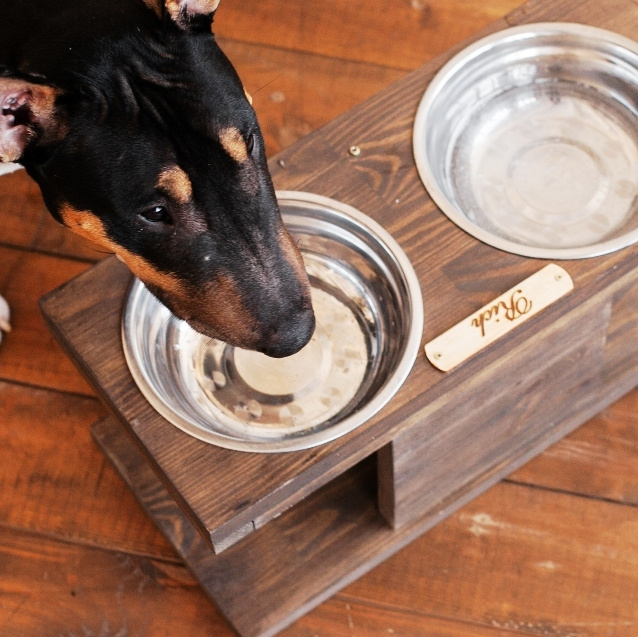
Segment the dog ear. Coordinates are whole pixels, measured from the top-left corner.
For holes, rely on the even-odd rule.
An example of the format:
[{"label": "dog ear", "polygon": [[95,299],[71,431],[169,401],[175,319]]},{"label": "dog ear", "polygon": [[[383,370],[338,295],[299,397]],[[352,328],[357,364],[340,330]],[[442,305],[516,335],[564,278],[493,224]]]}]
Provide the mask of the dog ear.
[{"label": "dog ear", "polygon": [[0,77],[0,162],[12,162],[20,160],[27,146],[38,141],[47,141],[52,139],[61,131],[62,126],[56,114],[55,101],[59,94],[58,90],[48,86],[31,83],[23,80],[6,77]]},{"label": "dog ear", "polygon": [[155,11],[160,16],[165,13],[169,14],[173,21],[186,30],[198,30],[202,28],[209,29],[215,12],[219,4],[220,0],[144,0],[145,4]]}]

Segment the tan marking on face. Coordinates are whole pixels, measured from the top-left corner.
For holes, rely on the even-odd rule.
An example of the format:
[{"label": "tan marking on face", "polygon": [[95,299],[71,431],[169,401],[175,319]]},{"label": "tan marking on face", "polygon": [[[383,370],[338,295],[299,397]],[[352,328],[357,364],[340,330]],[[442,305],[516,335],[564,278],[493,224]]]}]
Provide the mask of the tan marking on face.
[{"label": "tan marking on face", "polygon": [[115,252],[112,246],[112,242],[106,234],[102,221],[90,211],[80,211],[68,204],[64,204],[58,211],[65,226],[75,233],[111,251]]},{"label": "tan marking on face", "polygon": [[90,211],[80,211],[65,203],[59,211],[61,217],[65,226],[75,233],[88,239],[112,252],[129,267],[132,272],[145,283],[158,288],[169,294],[183,298],[187,296],[185,288],[176,276],[158,270],[142,257],[130,252],[110,239],[107,234],[101,220]]},{"label": "tan marking on face", "polygon": [[236,285],[231,277],[220,275],[213,281],[194,292],[174,275],[157,269],[142,257],[131,252],[113,242],[108,236],[101,220],[90,211],[79,211],[66,203],[59,211],[65,225],[74,232],[110,250],[129,267],[132,273],[145,283],[153,291],[161,291],[165,302],[174,313],[186,320],[196,329],[203,333],[241,347],[252,347],[255,341],[254,320],[246,310]]},{"label": "tan marking on face", "polygon": [[177,166],[173,166],[162,171],[159,176],[158,183],[158,188],[165,192],[179,203],[184,204],[191,200],[192,196],[192,184],[187,174],[182,169]]},{"label": "tan marking on face", "polygon": [[181,8],[181,2],[174,0],[167,0],[165,3],[166,8],[170,15],[173,20],[176,21],[178,20]]},{"label": "tan marking on face", "polygon": [[[207,324],[209,334],[226,342],[240,347],[249,348],[255,345],[255,326],[254,319],[246,309],[236,284],[230,276],[224,275],[218,275],[213,282],[206,286],[202,294],[193,300],[193,307],[198,317],[203,317]],[[193,321],[193,326],[206,334],[206,329],[197,321]],[[214,333],[209,332],[212,326]]]},{"label": "tan marking on face", "polygon": [[220,0],[166,0],[165,5],[168,12],[174,21],[178,21],[182,7],[185,5],[187,13],[194,15],[209,15],[216,11],[219,4]]},{"label": "tan marking on face", "polygon": [[240,163],[246,161],[248,157],[248,152],[245,141],[241,133],[237,128],[230,127],[221,131],[220,136],[220,140],[223,147],[230,157]]},{"label": "tan marking on face", "polygon": [[160,5],[159,0],[143,0],[144,4],[148,7],[159,17],[161,17],[161,9]]}]

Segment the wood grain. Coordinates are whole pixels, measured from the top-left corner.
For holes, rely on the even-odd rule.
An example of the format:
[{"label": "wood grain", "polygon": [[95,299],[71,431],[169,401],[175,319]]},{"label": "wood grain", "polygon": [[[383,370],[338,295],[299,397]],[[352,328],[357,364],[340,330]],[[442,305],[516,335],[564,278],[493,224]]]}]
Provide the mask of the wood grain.
[{"label": "wood grain", "polygon": [[[516,464],[519,457],[528,458],[531,448],[547,440],[546,446],[571,427],[580,424],[599,409],[597,397],[602,392],[601,381],[606,331],[611,310],[607,303],[588,316],[574,316],[572,321],[557,321],[547,333],[539,334],[522,347],[504,354],[501,365],[485,377],[477,376],[465,385],[463,398],[446,400],[421,423],[405,430],[380,452],[380,507],[386,518],[396,529],[428,510],[431,511],[496,469]],[[638,374],[633,373],[632,382],[638,380]]]},{"label": "wood grain", "polygon": [[[570,261],[564,265],[574,280],[575,291],[476,358],[443,379],[420,355],[408,380],[385,409],[353,433],[320,448],[286,455],[236,454],[190,439],[154,413],[145,401],[141,401],[119,349],[119,318],[127,281],[108,263],[66,289],[49,296],[43,305],[51,323],[95,385],[124,422],[133,423],[132,434],[147,451],[150,459],[173,485],[176,495],[219,550],[251,524],[257,527],[386,444],[400,431],[431,416],[436,399],[446,400],[469,379],[482,375],[487,378],[507,350],[513,351],[571,309],[580,307],[585,317],[587,303],[601,294],[600,302],[634,282],[633,266],[638,246],[594,260]],[[283,153],[284,166],[275,165],[275,184],[283,189],[304,187],[354,205],[390,229],[413,263],[428,305],[427,338],[437,335],[537,270],[537,262],[498,251],[475,240],[451,224],[432,205],[417,174],[409,144],[415,107],[425,84],[444,60],[438,58],[305,139],[302,143]],[[358,139],[363,153],[355,159],[342,150]],[[201,484],[215,484],[219,497],[211,501]],[[99,324],[103,342],[96,344],[93,336]],[[477,277],[477,271],[497,272],[486,279]],[[633,385],[630,379],[623,388],[626,393]],[[106,296],[103,292],[108,280],[110,287]]]},{"label": "wood grain", "polygon": [[149,519],[143,515],[133,496],[100,453],[89,434],[89,426],[104,415],[104,408],[94,399],[0,382],[0,446],[4,451],[0,468],[0,525],[25,529],[79,544],[116,547],[121,551],[174,559],[174,551],[159,535]]},{"label": "wood grain", "polygon": [[81,394],[93,394],[86,382],[64,354],[47,328],[39,310],[38,302],[41,296],[59,286],[65,281],[86,270],[89,264],[73,260],[57,259],[51,256],[0,247],[0,292],[11,305],[13,331],[4,337],[0,351],[0,379]]},{"label": "wood grain", "polygon": [[[636,624],[635,605],[636,518],[634,509],[506,483],[498,485],[413,543],[419,550],[405,549],[338,595],[347,602],[341,609],[342,620],[352,631],[356,630],[350,608],[354,601],[386,610],[397,608],[420,615],[424,626],[431,626],[432,616],[442,620],[460,617],[479,634],[490,628],[554,635],[598,635],[601,627],[629,636]],[[305,610],[298,607],[301,591],[313,586],[319,592],[321,579],[331,570],[340,569],[343,580],[353,579],[369,551],[383,551],[403,533],[406,542],[414,528],[393,532],[380,523],[371,491],[370,463],[364,463],[217,557],[210,552],[148,467],[141,463],[115,423],[104,421],[95,431],[97,438],[141,499],[148,511],[186,559],[205,590],[215,597],[225,615],[232,608],[234,597],[250,590],[250,604],[242,604],[239,617],[230,616],[241,634],[271,636],[278,630],[271,617],[278,617],[271,600],[293,609],[293,616]],[[599,578],[612,579],[613,596],[599,595],[597,585]],[[516,583],[522,579],[537,584],[528,594],[518,596]],[[305,617],[292,628],[290,634],[304,634]],[[560,517],[544,515],[549,506],[556,507]],[[547,587],[551,587],[553,600],[544,606]],[[551,607],[552,622],[542,613],[545,607]],[[342,551],[357,546],[344,561]],[[290,557],[284,561],[277,558],[284,553]]]},{"label": "wood grain", "polygon": [[[220,37],[221,46],[233,62],[246,88],[253,98],[253,105],[257,113],[266,144],[267,155],[272,156],[374,94],[404,75],[403,71],[347,59],[335,59],[300,51],[255,45]],[[302,5],[288,3],[293,7]]]},{"label": "wood grain", "polygon": [[3,637],[94,635],[139,635],[152,636],[188,635],[195,637],[232,634],[224,628],[222,621],[205,599],[190,574],[181,565],[123,553],[94,549],[0,527],[0,561],[2,572],[0,580],[0,621]]},{"label": "wood grain", "polygon": [[[517,482],[500,484],[353,585],[298,621],[283,633],[287,637],[386,637],[504,637],[538,635],[592,637],[636,635],[635,548],[625,542],[636,521],[638,392],[634,391],[511,476]],[[85,423],[96,413],[83,396],[66,394],[74,383],[60,383],[55,370],[64,358],[58,347],[40,346],[49,334],[31,338],[37,312],[31,287],[58,268],[57,259],[46,259],[11,289],[11,303],[25,319],[0,345],[0,378],[10,368],[9,380],[0,384],[0,465],[0,529],[0,626],[8,637],[135,634],[144,637],[181,634],[227,636],[232,635],[184,569],[166,571],[168,546],[125,492],[124,486],[106,464],[98,491]],[[370,17],[351,13],[352,2],[333,0],[324,22],[289,22],[303,6],[223,0],[217,19],[224,45],[254,96],[271,155],[415,68],[414,58],[430,54],[428,46],[412,38],[412,50],[397,39],[392,20],[377,21],[371,38]],[[92,260],[101,257],[66,242],[70,236],[44,214],[38,193],[24,175],[0,178],[0,246],[21,248],[26,258],[0,260],[0,293],[6,293],[13,265],[41,259],[34,251]],[[550,19],[592,21],[635,38],[638,10],[635,3],[612,0],[534,0],[509,16],[504,24]],[[479,307],[490,294],[516,282],[517,259],[503,254],[496,267],[489,267],[478,249],[474,274],[452,265],[438,284],[458,301],[458,319]],[[383,203],[393,212],[395,191],[411,203],[402,216],[391,214],[390,227],[415,254],[423,238],[421,218],[441,216],[434,208],[426,208],[416,189],[406,189],[399,170],[395,188],[386,178]],[[486,11],[506,11],[498,1],[466,0],[461,8],[438,23],[434,39],[455,38],[455,20]],[[622,313],[614,312],[618,344],[633,330],[638,299],[618,292]],[[297,149],[281,158],[299,186],[312,186],[315,176],[305,169],[312,156]],[[362,47],[326,42],[334,53],[317,53],[325,21],[343,22],[350,42],[363,42]],[[236,15],[248,7],[269,13],[269,5],[279,7],[256,28],[251,21],[230,19],[222,26],[224,11],[233,2]],[[359,168],[374,186],[389,161],[379,153],[364,158]],[[606,364],[609,375],[633,363],[633,351],[618,346]],[[337,160],[347,152],[347,137],[332,145],[319,133],[315,142],[326,156]],[[441,222],[430,225],[434,240],[433,258],[450,238]],[[32,385],[69,387],[52,398]],[[43,355],[41,361],[26,372],[20,358]],[[166,575],[140,578],[128,560],[148,575],[158,566]],[[342,170],[337,161],[322,172],[329,181]],[[408,1],[390,7],[409,19]],[[354,189],[340,181],[339,191],[351,198]],[[352,200],[364,204],[376,198],[368,193]],[[74,453],[71,439],[77,439],[81,456]],[[279,37],[288,38],[295,50],[287,49]],[[372,55],[378,62],[363,62],[361,55]],[[62,274],[68,265],[64,258],[58,263]],[[156,559],[135,557],[136,551]],[[331,57],[339,49],[345,58]],[[82,592],[69,585],[82,583]],[[406,141],[396,137],[397,148]]]},{"label": "wood grain", "polygon": [[[242,38],[258,44],[312,52],[326,57],[362,61],[398,69],[411,70],[456,44],[520,5],[520,0],[497,0],[487,3],[471,3],[460,0],[402,0],[392,3],[352,0],[348,2],[311,0],[300,3],[281,0],[267,2],[232,0],[226,0],[216,19],[215,29],[219,35],[229,38]],[[386,34],[386,46],[378,46],[382,34]],[[255,28],[256,24],[267,24],[269,29]]]},{"label": "wood grain", "polygon": [[621,401],[611,406],[592,419],[589,423],[555,445],[510,476],[511,480],[544,488],[638,506],[638,482],[636,468],[638,453],[638,391],[633,391]]},{"label": "wood grain", "polygon": [[468,505],[460,512],[415,542],[409,550],[399,553],[370,573],[363,582],[356,582],[342,592],[346,599],[389,607],[403,606],[418,612],[434,612],[441,617],[453,617],[528,634],[595,636],[606,635],[633,636],[638,624],[637,586],[634,581],[637,571],[638,520],[634,508],[509,484],[501,484]]}]

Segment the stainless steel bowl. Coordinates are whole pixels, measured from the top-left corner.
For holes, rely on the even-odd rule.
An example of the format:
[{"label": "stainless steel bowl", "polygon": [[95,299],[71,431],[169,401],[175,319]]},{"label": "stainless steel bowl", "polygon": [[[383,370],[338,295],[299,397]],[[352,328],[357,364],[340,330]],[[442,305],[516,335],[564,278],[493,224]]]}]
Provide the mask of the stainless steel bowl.
[{"label": "stainless steel bowl", "polygon": [[347,205],[317,195],[295,192],[278,192],[283,219],[300,247],[311,283],[313,303],[318,325],[311,342],[295,356],[277,360],[258,353],[237,349],[198,334],[185,323],[176,319],[138,280],[131,287],[123,318],[123,347],[129,367],[140,390],[157,411],[177,427],[202,440],[230,449],[261,452],[279,452],[308,448],[335,439],[365,422],[388,402],[407,377],[419,350],[423,325],[423,309],[419,283],[410,262],[394,239],[374,221]]},{"label": "stainless steel bowl", "polygon": [[633,41],[602,29],[570,23],[539,23],[508,29],[476,42],[454,57],[441,69],[424,94],[415,120],[413,144],[418,171],[433,200],[453,222],[486,244],[524,256],[553,259],[593,257],[623,248],[638,240],[638,45]]}]

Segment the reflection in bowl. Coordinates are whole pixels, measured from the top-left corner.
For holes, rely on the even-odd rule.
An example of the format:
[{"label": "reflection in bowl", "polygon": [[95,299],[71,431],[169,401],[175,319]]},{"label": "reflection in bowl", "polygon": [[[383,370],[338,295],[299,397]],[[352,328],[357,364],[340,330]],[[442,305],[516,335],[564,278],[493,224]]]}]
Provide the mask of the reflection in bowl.
[{"label": "reflection in bowl", "polygon": [[177,319],[138,281],[133,282],[123,317],[123,341],[126,358],[133,377],[148,401],[171,423],[199,439],[230,449],[265,452],[291,451],[310,447],[335,439],[361,425],[385,405],[403,383],[412,366],[419,348],[423,326],[423,310],[419,283],[409,261],[397,243],[379,225],[355,209],[325,197],[305,193],[285,192],[277,193],[285,223],[300,247],[311,284],[317,327],[311,342],[294,356],[276,360],[259,353],[237,349],[199,334]]},{"label": "reflection in bowl", "polygon": [[638,44],[604,30],[577,24],[549,23],[515,27],[490,36],[471,45],[444,66],[427,89],[420,104],[414,128],[414,152],[419,172],[432,198],[452,221],[480,240],[498,248],[526,256],[557,259],[592,257],[619,249],[638,241],[638,171]]}]

